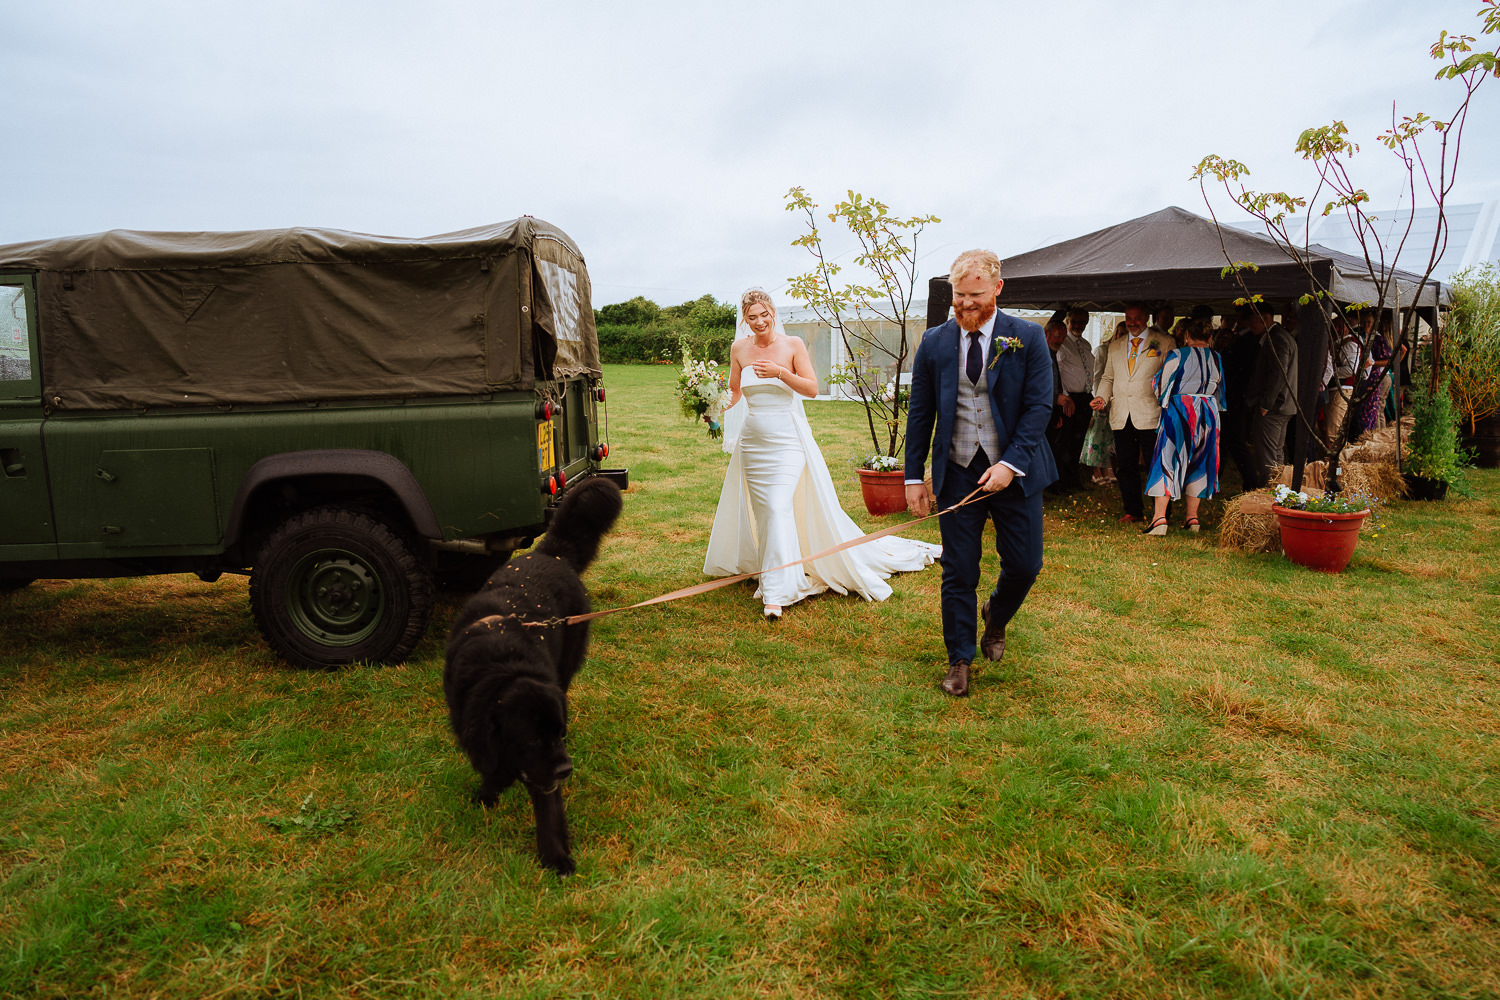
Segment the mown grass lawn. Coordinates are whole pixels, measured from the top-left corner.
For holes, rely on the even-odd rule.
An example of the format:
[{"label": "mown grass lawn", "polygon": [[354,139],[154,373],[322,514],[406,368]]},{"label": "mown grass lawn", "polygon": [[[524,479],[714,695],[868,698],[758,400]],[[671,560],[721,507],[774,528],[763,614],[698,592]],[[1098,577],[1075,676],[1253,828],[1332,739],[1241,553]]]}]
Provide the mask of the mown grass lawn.
[{"label": "mown grass lawn", "polygon": [[[819,596],[767,626],[747,586],[598,620],[590,660],[573,687],[574,777],[566,791],[580,872],[561,881],[534,862],[529,805],[514,788],[488,813],[467,801],[475,779],[448,736],[440,686],[442,637],[458,599],[443,605],[417,654],[404,666],[303,674],[276,662],[252,628],[243,581],[176,579],[38,583],[0,602],[0,995],[34,997],[743,997],[1492,997],[1500,995],[1500,565],[1500,473],[1476,472],[1474,500],[1394,504],[1341,576],[1314,575],[1275,557],[1219,551],[1213,534],[1148,539],[1113,522],[1119,503],[1106,491],[1048,505],[1046,569],[1012,628],[1006,661],[981,672],[967,701],[942,696],[937,570],[899,577],[887,603]],[[598,607],[627,604],[697,580],[726,457],[676,410],[670,367],[609,369],[611,462],[631,468],[625,514],[588,578]],[[862,417],[852,404],[807,405],[847,509],[867,526],[850,460],[861,452]]]}]

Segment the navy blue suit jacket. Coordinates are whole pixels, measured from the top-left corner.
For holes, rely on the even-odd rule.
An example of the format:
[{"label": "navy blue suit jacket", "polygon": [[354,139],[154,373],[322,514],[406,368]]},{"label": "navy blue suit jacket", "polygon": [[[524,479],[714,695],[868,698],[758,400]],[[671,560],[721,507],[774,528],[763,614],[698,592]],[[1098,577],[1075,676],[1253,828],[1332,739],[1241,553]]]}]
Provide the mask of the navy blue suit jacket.
[{"label": "navy blue suit jacket", "polygon": [[[1053,457],[1044,435],[1054,404],[1052,358],[1040,325],[1015,318],[997,310],[990,352],[985,362],[991,409],[1002,453],[989,457],[992,463],[1003,461],[1023,473],[1015,479],[1029,497],[1058,479]],[[934,493],[941,493],[952,439],[957,406],[957,381],[960,376],[959,326],[950,318],[945,324],[925,331],[913,362],[906,440],[905,467],[907,481],[922,480],[930,444]],[[1018,339],[1022,346],[1009,350],[997,349],[1000,337]]]}]

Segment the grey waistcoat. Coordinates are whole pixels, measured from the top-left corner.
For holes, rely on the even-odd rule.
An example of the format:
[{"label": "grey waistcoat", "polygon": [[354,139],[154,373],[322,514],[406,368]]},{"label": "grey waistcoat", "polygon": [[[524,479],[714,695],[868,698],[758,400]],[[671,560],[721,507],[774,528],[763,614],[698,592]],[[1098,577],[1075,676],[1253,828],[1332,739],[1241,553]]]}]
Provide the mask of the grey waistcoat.
[{"label": "grey waistcoat", "polygon": [[[977,385],[970,382],[964,370],[961,356],[958,374],[956,400],[957,407],[949,456],[950,460],[965,468],[973,460],[981,444],[991,464],[999,462],[1000,448],[989,400],[987,372],[983,372]],[[961,330],[964,351],[967,351],[969,333]]]}]

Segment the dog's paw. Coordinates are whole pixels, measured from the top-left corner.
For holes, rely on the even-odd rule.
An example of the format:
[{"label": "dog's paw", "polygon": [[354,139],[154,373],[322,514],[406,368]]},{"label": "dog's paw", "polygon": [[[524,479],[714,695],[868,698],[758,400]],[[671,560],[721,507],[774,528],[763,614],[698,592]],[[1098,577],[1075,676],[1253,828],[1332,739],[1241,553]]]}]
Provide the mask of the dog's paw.
[{"label": "dog's paw", "polygon": [[471,795],[471,801],[475,804],[486,808],[494,806],[498,802],[499,796],[499,791],[495,789],[486,787],[481,787]]},{"label": "dog's paw", "polygon": [[576,871],[576,865],[571,856],[566,854],[556,857],[542,859],[544,866],[552,870],[560,877],[567,877],[573,875]]}]

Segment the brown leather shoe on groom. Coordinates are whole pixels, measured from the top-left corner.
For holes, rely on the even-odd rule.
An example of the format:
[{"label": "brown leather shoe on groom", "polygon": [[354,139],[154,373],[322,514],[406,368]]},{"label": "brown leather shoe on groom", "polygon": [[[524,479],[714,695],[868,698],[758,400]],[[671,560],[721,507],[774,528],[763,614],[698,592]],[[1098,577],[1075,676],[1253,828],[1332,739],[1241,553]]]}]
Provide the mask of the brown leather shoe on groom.
[{"label": "brown leather shoe on groom", "polygon": [[970,662],[965,660],[958,660],[951,664],[947,675],[941,683],[941,687],[944,692],[955,697],[963,697],[968,694],[969,684]]},{"label": "brown leather shoe on groom", "polygon": [[992,661],[1000,661],[1004,655],[1005,645],[1005,625],[996,626],[990,619],[990,606],[994,598],[992,596],[981,609],[981,616],[986,624],[979,643],[980,649],[984,656]]}]

